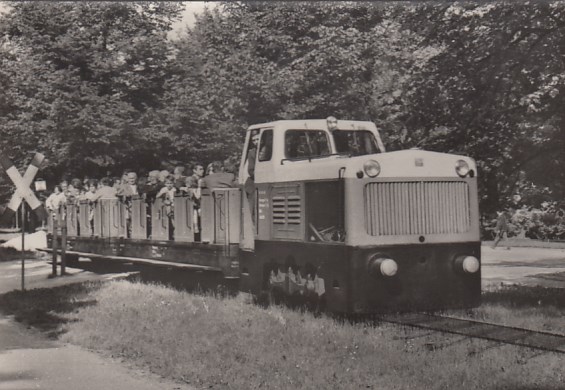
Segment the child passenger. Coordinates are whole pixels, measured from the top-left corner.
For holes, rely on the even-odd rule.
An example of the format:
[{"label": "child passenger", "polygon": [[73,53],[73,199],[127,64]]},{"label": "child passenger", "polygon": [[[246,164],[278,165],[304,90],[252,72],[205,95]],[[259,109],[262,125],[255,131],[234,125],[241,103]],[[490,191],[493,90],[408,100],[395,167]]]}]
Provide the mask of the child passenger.
[{"label": "child passenger", "polygon": [[165,178],[165,186],[158,192],[156,197],[164,200],[165,209],[168,217],[169,223],[169,239],[173,240],[174,222],[174,198],[176,193],[176,189],[174,185],[175,180],[173,176],[170,175]]},{"label": "child passenger", "polygon": [[176,193],[176,189],[174,186],[174,177],[170,175],[165,179],[165,187],[161,188],[156,197],[158,198],[162,198],[166,207],[167,214],[171,220],[174,215],[174,198]]},{"label": "child passenger", "polygon": [[83,199],[88,200],[89,208],[89,212],[88,216],[90,228],[91,235],[94,235],[94,222],[95,204],[97,199],[96,194],[98,186],[98,181],[95,179],[90,179],[88,185],[88,190]]}]

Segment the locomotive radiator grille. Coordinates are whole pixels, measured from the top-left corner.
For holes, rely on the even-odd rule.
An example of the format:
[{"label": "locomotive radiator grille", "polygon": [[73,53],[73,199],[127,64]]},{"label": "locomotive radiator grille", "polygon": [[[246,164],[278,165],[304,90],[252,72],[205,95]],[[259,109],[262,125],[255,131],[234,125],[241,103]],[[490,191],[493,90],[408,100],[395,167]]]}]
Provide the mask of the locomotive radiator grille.
[{"label": "locomotive radiator grille", "polygon": [[470,228],[470,222],[469,191],[467,183],[450,181],[432,181],[428,182],[407,182],[369,183],[365,188],[366,232],[373,236],[406,235],[449,234],[467,232]]}]

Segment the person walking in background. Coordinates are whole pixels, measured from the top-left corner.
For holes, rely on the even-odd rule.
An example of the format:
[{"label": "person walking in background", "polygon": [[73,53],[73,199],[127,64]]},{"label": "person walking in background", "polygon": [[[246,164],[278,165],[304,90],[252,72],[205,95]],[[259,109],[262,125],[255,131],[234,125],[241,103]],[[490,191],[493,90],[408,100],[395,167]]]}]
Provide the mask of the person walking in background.
[{"label": "person walking in background", "polygon": [[[492,248],[494,250],[501,240],[507,240],[509,231],[509,224],[513,214],[511,210],[506,209],[498,215],[495,231],[496,236]],[[510,250],[510,246],[507,246],[507,249]]]}]

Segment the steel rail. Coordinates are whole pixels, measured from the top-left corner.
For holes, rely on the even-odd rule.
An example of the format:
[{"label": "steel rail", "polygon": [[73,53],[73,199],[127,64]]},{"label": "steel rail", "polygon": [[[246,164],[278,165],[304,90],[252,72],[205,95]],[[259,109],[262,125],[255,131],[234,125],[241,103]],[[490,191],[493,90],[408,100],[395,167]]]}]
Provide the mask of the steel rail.
[{"label": "steel rail", "polygon": [[406,314],[390,314],[379,316],[375,319],[379,321],[409,326],[419,328],[460,335],[508,344],[557,353],[565,353],[565,335],[552,333],[496,324],[474,320],[464,319],[425,313],[408,313]]}]

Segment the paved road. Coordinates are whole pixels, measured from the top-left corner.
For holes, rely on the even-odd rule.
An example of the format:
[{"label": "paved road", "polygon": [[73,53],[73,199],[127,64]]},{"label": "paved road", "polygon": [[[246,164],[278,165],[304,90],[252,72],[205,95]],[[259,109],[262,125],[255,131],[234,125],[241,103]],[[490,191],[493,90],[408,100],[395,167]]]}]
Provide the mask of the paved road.
[{"label": "paved road", "polygon": [[[0,315],[0,390],[20,390],[37,389],[60,390],[64,389],[97,390],[154,390],[193,389],[192,387],[171,382],[149,373],[129,367],[118,361],[78,347],[57,341],[48,340],[37,331],[27,328],[10,317]],[[100,275],[68,267],[69,276],[48,279],[52,267],[44,261],[26,261],[26,289],[57,286],[76,282],[102,280],[114,278],[117,275]],[[0,293],[21,288],[20,261],[0,263]]]},{"label": "paved road", "polygon": [[531,286],[539,286],[559,288],[565,288],[565,249],[532,248],[528,247],[513,247],[507,250],[504,246],[493,249],[488,246],[482,246],[482,283],[483,289],[488,289],[499,286],[502,284],[515,284]]}]

